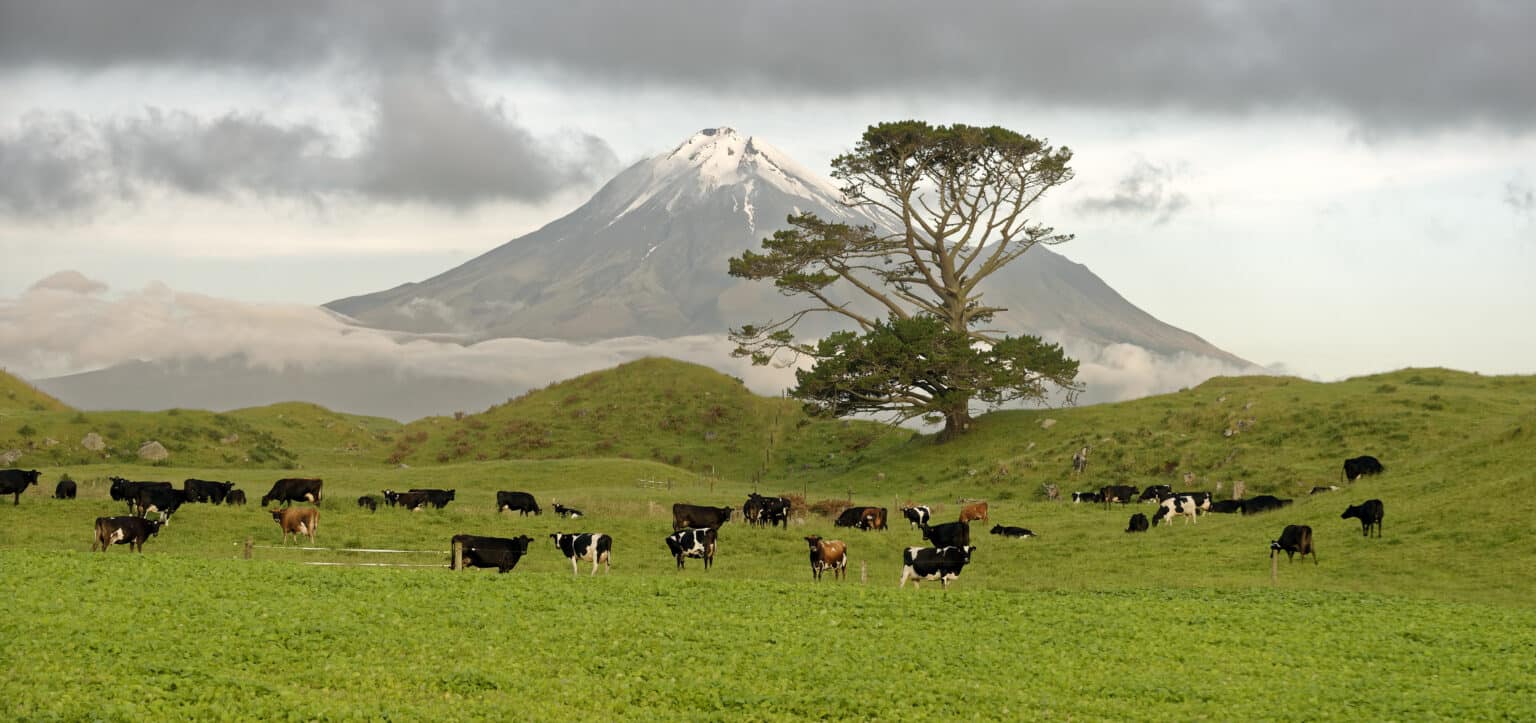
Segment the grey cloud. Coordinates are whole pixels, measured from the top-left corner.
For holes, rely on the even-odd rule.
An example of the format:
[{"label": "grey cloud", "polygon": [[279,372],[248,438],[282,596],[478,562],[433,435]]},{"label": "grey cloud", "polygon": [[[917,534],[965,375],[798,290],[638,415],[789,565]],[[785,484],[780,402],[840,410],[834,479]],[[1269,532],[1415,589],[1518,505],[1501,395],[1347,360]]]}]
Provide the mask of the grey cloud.
[{"label": "grey cloud", "polygon": [[1184,194],[1170,189],[1174,175],[1170,168],[1153,164],[1140,159],[1133,168],[1119,181],[1113,194],[1103,197],[1092,197],[1079,201],[1076,205],[1079,211],[1091,214],[1117,214],[1149,217],[1155,225],[1162,225],[1189,205],[1189,198]]},{"label": "grey cloud", "polygon": [[92,121],[69,113],[27,115],[15,133],[0,138],[0,209],[19,216],[42,217],[88,212],[108,200],[135,200],[146,187],[161,187],[192,195],[220,197],[245,194],[319,202],[331,196],[354,196],[386,202],[416,202],[458,208],[499,200],[540,201],[563,189],[596,180],[617,166],[617,159],[603,140],[573,131],[568,139],[535,138],[499,105],[485,103],[433,76],[403,75],[381,84],[371,128],[357,152],[343,155],[341,141],[330,131],[314,125],[278,123],[261,115],[233,113],[210,119],[152,108],[137,117]]},{"label": "grey cloud", "polygon": [[1511,179],[1505,184],[1503,201],[1517,214],[1529,218],[1536,216],[1536,189],[1519,179]]},{"label": "grey cloud", "polygon": [[1124,108],[1184,108],[1202,112],[1321,111],[1345,114],[1372,128],[1415,130],[1479,121],[1523,131],[1536,126],[1536,86],[1525,77],[1536,63],[1536,4],[1516,2],[1447,3],[1442,0],[1368,0],[1364,2],[1235,3],[1195,0],[1153,3],[1051,0],[1027,4],[999,1],[935,5],[917,0],[822,2],[613,3],[585,0],[555,3],[460,3],[358,2],[205,4],[187,0],[86,3],[7,3],[0,28],[0,65],[16,68],[46,65],[91,70],[127,63],[275,70],[308,69],[330,60],[384,68],[418,67],[428,60],[546,69],[602,83],[671,85],[692,89],[776,90],[825,94],[985,91],[1046,103]]}]

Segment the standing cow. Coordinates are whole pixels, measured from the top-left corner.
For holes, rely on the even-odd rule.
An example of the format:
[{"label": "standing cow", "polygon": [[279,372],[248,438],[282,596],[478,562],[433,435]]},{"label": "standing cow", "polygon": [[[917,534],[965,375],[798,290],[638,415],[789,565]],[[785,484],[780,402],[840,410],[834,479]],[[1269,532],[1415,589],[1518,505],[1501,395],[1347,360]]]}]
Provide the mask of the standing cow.
[{"label": "standing cow", "polygon": [[674,519],[673,526],[674,531],[692,528],[707,527],[718,530],[721,526],[730,520],[734,509],[730,507],[714,507],[695,505],[684,503],[674,503],[673,508]]},{"label": "standing cow", "polygon": [[1362,535],[1369,537],[1374,526],[1375,536],[1380,538],[1382,521],[1384,516],[1384,503],[1378,499],[1371,499],[1360,504],[1348,506],[1342,515],[1341,519],[1358,518],[1362,526]]},{"label": "standing cow", "polygon": [[1312,554],[1315,566],[1317,562],[1311,527],[1303,525],[1287,525],[1283,530],[1280,539],[1271,542],[1271,553],[1272,557],[1280,551],[1286,551],[1289,561],[1294,562],[1294,554],[1301,554],[1304,561],[1306,555]]},{"label": "standing cow", "polygon": [[667,537],[665,542],[675,559],[679,570],[684,569],[684,559],[690,557],[703,560],[704,567],[707,571],[711,566],[715,554],[717,542],[717,531],[712,528],[705,527],[680,530]]},{"label": "standing cow", "polygon": [[461,545],[462,562],[465,567],[497,568],[499,574],[504,574],[512,570],[522,557],[526,555],[532,538],[524,535],[513,538],[503,538],[461,534],[451,537],[451,544]]},{"label": "standing cow", "polygon": [[603,565],[606,573],[611,572],[610,560],[612,540],[609,535],[602,533],[574,533],[568,534],[557,532],[549,535],[554,544],[571,562],[573,569],[573,575],[579,574],[577,563],[581,560],[590,561],[593,567],[590,574],[594,575],[599,564]]},{"label": "standing cow", "polygon": [[75,481],[67,478],[61,480],[57,483],[54,495],[55,499],[75,499],[77,495],[77,486]]},{"label": "standing cow", "polygon": [[37,470],[5,469],[0,471],[0,496],[7,494],[13,494],[13,505],[19,505],[19,496],[28,486],[37,485],[41,473]]},{"label": "standing cow", "polygon": [[908,580],[913,580],[915,589],[920,587],[920,582],[926,580],[939,580],[942,587],[947,590],[947,583],[957,578],[964,566],[971,561],[974,546],[933,548],[909,547],[903,551],[903,572],[899,586],[903,588]]},{"label": "standing cow", "polygon": [[163,520],[148,520],[144,518],[130,516],[98,517],[95,522],[92,549],[93,553],[99,548],[104,554],[110,544],[128,544],[130,550],[142,553],[143,544],[149,537],[157,535],[164,523]]},{"label": "standing cow", "polygon": [[909,522],[909,528],[927,525],[931,519],[931,510],[928,506],[918,505],[910,505],[901,508],[903,515]]},{"label": "standing cow", "polygon": [[805,538],[809,548],[809,558],[813,574],[813,579],[819,582],[825,570],[830,569],[834,572],[834,581],[840,577],[846,581],[846,571],[847,563],[846,544],[839,540],[824,540],[818,536],[809,536]]},{"label": "standing cow", "polygon": [[317,530],[319,509],[311,507],[304,507],[296,508],[290,507],[270,510],[272,517],[281,527],[283,534],[283,544],[287,544],[288,538],[290,534],[298,541],[299,536],[307,535],[313,545]]},{"label": "standing cow", "polygon": [[307,501],[317,505],[321,502],[323,480],[316,478],[284,478],[276,481],[268,493],[261,498],[261,503],[264,507],[273,501],[281,502],[285,508],[293,502],[302,502]]}]

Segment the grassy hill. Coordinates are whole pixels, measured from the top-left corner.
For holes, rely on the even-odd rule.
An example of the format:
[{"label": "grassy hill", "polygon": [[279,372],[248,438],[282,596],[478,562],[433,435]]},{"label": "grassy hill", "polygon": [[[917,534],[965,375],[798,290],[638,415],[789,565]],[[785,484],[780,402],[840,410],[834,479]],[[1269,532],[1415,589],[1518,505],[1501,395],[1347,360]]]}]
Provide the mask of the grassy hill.
[{"label": "grassy hill", "polygon": [[0,419],[24,412],[65,411],[69,409],[65,404],[16,377],[0,369]]}]

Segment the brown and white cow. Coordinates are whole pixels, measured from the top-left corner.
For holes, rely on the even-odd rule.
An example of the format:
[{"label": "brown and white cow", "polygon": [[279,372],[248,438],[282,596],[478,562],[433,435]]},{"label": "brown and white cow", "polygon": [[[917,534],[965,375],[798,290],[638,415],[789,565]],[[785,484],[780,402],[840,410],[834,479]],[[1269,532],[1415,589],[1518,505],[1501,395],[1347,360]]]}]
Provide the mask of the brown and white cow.
[{"label": "brown and white cow", "polygon": [[283,537],[283,544],[287,543],[289,535],[293,535],[296,541],[300,535],[307,535],[313,545],[318,523],[318,509],[311,507],[290,507],[271,510],[272,518],[282,527]]},{"label": "brown and white cow", "polygon": [[990,521],[988,515],[988,503],[984,501],[966,505],[963,507],[959,517],[959,522],[968,522],[976,520]]},{"label": "brown and white cow", "polygon": [[847,563],[846,544],[841,540],[824,540],[817,536],[809,536],[805,538],[809,547],[809,558],[813,575],[813,579],[819,581],[822,577],[823,571],[829,569],[833,571],[835,581],[840,576],[845,580]]}]

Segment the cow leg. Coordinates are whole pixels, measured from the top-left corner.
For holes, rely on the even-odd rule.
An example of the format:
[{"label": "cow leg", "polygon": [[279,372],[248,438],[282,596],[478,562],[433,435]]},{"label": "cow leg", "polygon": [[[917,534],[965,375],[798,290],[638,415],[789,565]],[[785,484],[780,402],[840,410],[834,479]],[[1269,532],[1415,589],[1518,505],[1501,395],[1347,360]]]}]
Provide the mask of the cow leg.
[{"label": "cow leg", "polygon": [[573,556],[570,558],[573,569],[573,576],[579,575],[579,571],[578,567],[577,558]]}]

